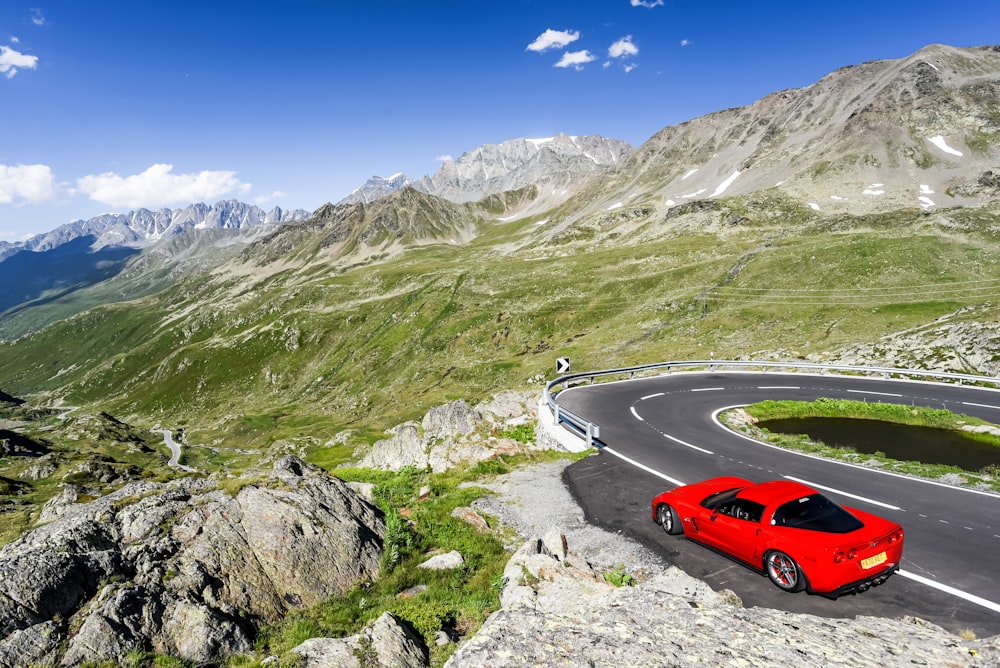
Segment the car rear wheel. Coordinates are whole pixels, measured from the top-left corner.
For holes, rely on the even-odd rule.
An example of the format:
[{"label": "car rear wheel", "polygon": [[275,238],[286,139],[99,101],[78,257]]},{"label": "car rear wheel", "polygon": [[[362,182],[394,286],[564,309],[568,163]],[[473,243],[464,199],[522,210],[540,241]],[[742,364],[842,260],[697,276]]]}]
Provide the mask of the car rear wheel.
[{"label": "car rear wheel", "polygon": [[805,576],[794,559],[780,551],[770,551],[765,556],[765,569],[769,578],[776,586],[785,591],[796,592],[803,590],[806,584]]},{"label": "car rear wheel", "polygon": [[659,505],[657,509],[657,521],[663,528],[666,533],[670,535],[678,535],[683,533],[683,528],[680,523],[679,518],[675,510],[669,505],[664,503]]}]

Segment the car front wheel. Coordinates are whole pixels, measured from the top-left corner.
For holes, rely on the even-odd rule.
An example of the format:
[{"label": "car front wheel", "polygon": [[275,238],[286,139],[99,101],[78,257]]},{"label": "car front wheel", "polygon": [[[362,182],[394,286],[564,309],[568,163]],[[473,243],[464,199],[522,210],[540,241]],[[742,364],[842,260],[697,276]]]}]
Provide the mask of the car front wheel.
[{"label": "car front wheel", "polygon": [[776,586],[785,591],[792,592],[802,591],[806,584],[805,576],[794,559],[780,551],[769,551],[765,557],[765,569],[769,578]]},{"label": "car front wheel", "polygon": [[680,522],[679,518],[675,510],[669,505],[664,503],[659,505],[657,509],[657,521],[663,528],[666,533],[670,535],[678,535],[684,532]]}]

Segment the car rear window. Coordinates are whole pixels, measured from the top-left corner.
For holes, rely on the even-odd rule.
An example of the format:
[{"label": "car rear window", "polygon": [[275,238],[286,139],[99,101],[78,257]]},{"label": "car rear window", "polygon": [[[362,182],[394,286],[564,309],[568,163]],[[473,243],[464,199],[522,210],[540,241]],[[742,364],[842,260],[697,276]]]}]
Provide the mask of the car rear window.
[{"label": "car rear window", "polygon": [[784,504],[775,511],[772,521],[773,525],[807,529],[830,533],[847,533],[864,527],[862,522],[834,502],[820,494],[813,494]]}]

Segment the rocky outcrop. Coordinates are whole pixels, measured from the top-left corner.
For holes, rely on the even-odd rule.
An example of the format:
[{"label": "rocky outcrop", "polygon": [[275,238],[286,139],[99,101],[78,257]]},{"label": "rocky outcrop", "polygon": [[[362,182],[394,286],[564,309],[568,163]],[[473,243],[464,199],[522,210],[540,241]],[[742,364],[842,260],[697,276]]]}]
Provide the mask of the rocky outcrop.
[{"label": "rocky outcrop", "polygon": [[390,437],[376,442],[358,465],[362,467],[397,471],[404,467],[429,468],[435,472],[444,471],[459,463],[474,463],[492,458],[498,454],[510,454],[538,447],[536,444],[523,444],[509,438],[502,438],[496,435],[501,430],[533,421],[532,408],[536,400],[536,393],[519,393],[510,391],[501,393],[474,407],[463,400],[433,407],[424,416],[420,424],[407,422],[390,431]]},{"label": "rocky outcrop", "polygon": [[136,482],[95,501],[78,505],[70,493],[49,511],[55,519],[0,549],[0,666],[118,661],[134,650],[159,652],[200,664],[251,649],[258,625],[278,620],[290,610],[306,607],[377,577],[385,528],[381,513],[341,482],[289,455],[278,461],[271,472],[252,478],[227,480],[219,490],[217,481],[187,478],[164,483]]},{"label": "rocky outcrop", "polygon": [[502,608],[490,616],[476,635],[461,644],[445,665],[449,668],[489,665],[495,667],[533,665],[558,666],[690,665],[795,666],[996,666],[1000,660],[1000,637],[968,642],[917,618],[886,619],[870,617],[835,619],[758,608],[746,609],[731,591],[717,592],[674,567],[638,585],[617,587],[596,575],[581,556],[561,552],[560,532],[529,540],[511,559],[505,571],[507,582],[501,597]]},{"label": "rocky outcrop", "polygon": [[808,361],[859,366],[924,369],[995,377],[1000,376],[1000,363],[995,352],[1000,346],[1000,325],[992,321],[993,304],[962,308],[925,325],[886,335],[873,344],[857,344],[833,352],[807,356]]},{"label": "rocky outcrop", "polygon": [[360,633],[346,638],[315,638],[307,640],[291,651],[304,659],[303,668],[372,668],[376,667],[395,668],[423,668],[428,665],[428,650],[422,638],[396,616],[386,612]]}]

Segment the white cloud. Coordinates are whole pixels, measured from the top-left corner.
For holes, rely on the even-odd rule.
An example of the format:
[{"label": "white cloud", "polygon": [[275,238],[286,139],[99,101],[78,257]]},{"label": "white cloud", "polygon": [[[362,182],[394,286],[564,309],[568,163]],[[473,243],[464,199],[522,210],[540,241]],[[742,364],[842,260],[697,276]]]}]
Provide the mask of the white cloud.
[{"label": "white cloud", "polygon": [[157,208],[175,204],[213,200],[234,193],[246,193],[252,186],[240,181],[232,171],[203,171],[196,174],[172,174],[173,166],[168,164],[154,164],[142,173],[125,177],[112,173],[86,176],[77,180],[77,190],[87,195],[91,200],[117,207],[142,208]]},{"label": "white cloud", "polygon": [[631,0],[631,6],[636,7],[643,6],[641,7],[651,8],[664,5],[663,0]]},{"label": "white cloud", "polygon": [[52,201],[57,197],[59,191],[54,179],[51,169],[46,164],[9,166],[0,165],[0,204],[14,204],[18,205],[33,204],[40,204]]},{"label": "white cloud", "polygon": [[267,204],[275,200],[281,199],[287,196],[285,192],[276,190],[267,195],[259,195],[254,198],[254,203],[260,205]]},{"label": "white cloud", "polygon": [[623,65],[624,71],[627,73],[631,72],[636,66],[636,64],[632,63],[628,63],[630,64]]},{"label": "white cloud", "polygon": [[578,70],[582,69],[582,65],[596,60],[596,57],[587,50],[573,52],[565,52],[559,62],[555,64],[555,67],[565,68],[569,67],[573,67]]},{"label": "white cloud", "polygon": [[564,48],[569,44],[579,39],[580,33],[574,30],[564,31],[559,31],[548,29],[537,37],[536,40],[527,46],[526,50],[538,52],[542,52],[552,48]]},{"label": "white cloud", "polygon": [[609,57],[614,58],[619,58],[627,56],[634,56],[639,54],[639,48],[632,43],[632,36],[628,35],[618,40],[611,45],[608,50]]},{"label": "white cloud", "polygon": [[20,69],[35,69],[37,66],[38,57],[21,53],[7,46],[0,46],[0,74],[4,75],[9,79],[14,77]]},{"label": "white cloud", "polygon": [[443,162],[452,162],[453,160],[453,156],[449,154],[444,154],[436,157],[436,160]]},{"label": "white cloud", "polygon": [[684,47],[688,46],[691,43],[690,40],[685,38],[680,41],[680,46]]},{"label": "white cloud", "polygon": [[33,24],[37,26],[42,26],[46,24],[46,20],[42,13],[41,9],[33,8],[29,10],[31,15],[30,19]]}]

